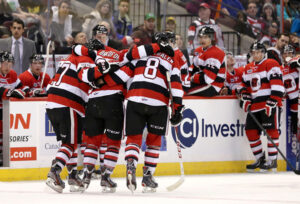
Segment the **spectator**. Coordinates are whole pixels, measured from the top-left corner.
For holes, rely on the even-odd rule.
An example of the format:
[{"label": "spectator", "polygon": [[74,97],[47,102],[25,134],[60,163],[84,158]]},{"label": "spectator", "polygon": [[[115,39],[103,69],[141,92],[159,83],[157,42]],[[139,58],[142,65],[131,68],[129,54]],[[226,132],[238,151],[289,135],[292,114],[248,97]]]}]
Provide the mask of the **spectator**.
[{"label": "spectator", "polygon": [[[46,53],[47,41],[51,40],[55,41],[55,33],[53,32],[52,17],[52,10],[50,10],[49,15],[48,14],[47,12],[42,13],[38,18],[40,22],[32,26],[28,29],[27,34],[28,38],[34,41],[35,42],[36,50],[38,54],[44,54]],[[48,32],[47,29],[47,21],[48,23]],[[48,15],[49,17],[49,19],[48,20]]]},{"label": "spectator", "polygon": [[297,37],[297,33],[291,33],[290,36],[290,43],[294,48],[296,51],[297,52],[299,52],[300,50],[300,39],[299,34]]},{"label": "spectator", "polygon": [[216,45],[219,46],[222,50],[224,47],[223,37],[222,35],[221,28],[217,25],[213,19],[210,19],[211,10],[208,4],[207,3],[203,3],[199,5],[201,6],[200,7],[198,15],[200,17],[193,21],[189,27],[188,32],[188,51],[190,55],[193,55],[193,51],[198,47],[200,46],[200,43],[198,37],[199,30],[205,26],[209,26],[213,28],[215,30],[216,38]]},{"label": "spectator", "polygon": [[13,18],[12,14],[12,10],[8,4],[6,0],[0,0],[0,22],[1,26],[5,21],[11,21]]},{"label": "spectator", "polygon": [[8,38],[12,35],[11,34],[8,28],[4,26],[0,26],[0,38]]},{"label": "spectator", "polygon": [[242,77],[244,69],[244,67],[234,68],[236,62],[234,57],[232,53],[231,52],[227,52],[226,55],[226,67],[227,71],[226,78],[224,85],[220,93],[220,95],[236,95],[236,91],[240,88],[240,85],[242,81]]},{"label": "spectator", "polygon": [[[42,69],[45,63],[44,58],[39,54],[34,54],[34,55],[30,57],[30,67],[24,72],[19,75],[19,79],[21,80],[23,86],[27,86],[30,90],[28,91],[29,95],[30,96],[37,97],[41,97],[46,96],[46,88],[50,81],[50,77],[46,72],[44,80],[41,78],[43,78],[43,74]],[[43,80],[43,84],[41,84],[42,82]]]},{"label": "spectator", "polygon": [[55,35],[56,41],[58,41],[61,47],[62,46],[69,46],[71,45],[73,41],[73,37],[71,36],[72,30],[72,15],[70,15],[70,2],[66,0],[62,0],[59,5],[57,11],[53,12],[53,17],[52,22],[53,20],[53,26],[52,28]]},{"label": "spectator", "polygon": [[[283,16],[285,21],[286,19],[290,24],[293,18],[294,17],[298,14],[297,10],[294,9],[290,1],[288,0],[284,0],[284,11]],[[277,16],[281,16],[281,13],[280,4],[279,2],[276,6],[277,14]]]},{"label": "spectator", "polygon": [[252,32],[248,35],[254,38],[259,38],[259,36],[263,27],[263,23],[258,19],[256,17],[257,11],[257,7],[256,3],[253,3],[249,2],[247,8],[246,12],[247,14],[247,21],[246,21],[250,26],[251,24]]},{"label": "spectator", "polygon": [[176,33],[176,22],[174,17],[168,17],[166,20],[166,29],[164,30],[169,31]]},{"label": "spectator", "polygon": [[46,5],[44,4],[42,0],[22,0],[21,2],[20,0],[20,5],[22,9],[26,12],[39,15],[40,14],[44,12],[46,8]]},{"label": "spectator", "polygon": [[268,47],[272,47],[275,46],[278,39],[277,37],[278,33],[278,26],[277,21],[274,21],[270,23],[271,24],[266,27],[268,33],[264,35],[263,36],[260,40],[259,42],[263,44],[268,48]]},{"label": "spectator", "polygon": [[282,55],[283,50],[285,46],[289,44],[289,34],[287,33],[281,33],[274,47],[271,47],[267,49],[267,58],[270,58],[275,60],[281,65],[283,64]]},{"label": "spectator", "polygon": [[237,16],[238,11],[243,11],[245,10],[243,6],[239,0],[223,0],[222,3],[222,7],[221,5],[222,11],[222,12],[228,15],[230,15],[236,18]]},{"label": "spectator", "polygon": [[129,0],[119,0],[119,2],[118,6],[119,10],[115,12],[114,16],[113,17],[113,21],[116,31],[117,39],[121,40],[122,39],[126,36],[130,36],[132,32],[132,23],[130,18],[128,14],[129,10]]},{"label": "spectator", "polygon": [[199,6],[203,3],[205,3],[212,9],[210,14],[210,18],[214,18],[216,13],[218,3],[217,1],[205,0],[191,0],[190,2],[186,4],[186,8],[188,12],[194,15],[198,15],[200,7],[202,6]]},{"label": "spectator", "polygon": [[277,21],[276,13],[272,4],[270,3],[265,3],[263,7],[262,12],[261,18],[263,22],[264,23],[263,28],[264,29],[269,27],[273,21]]},{"label": "spectator", "polygon": [[292,33],[296,33],[296,36],[297,34],[299,38],[300,36],[300,14],[296,16],[295,16],[294,20],[292,22],[291,28],[290,32]]},{"label": "spectator", "polygon": [[144,18],[144,24],[134,28],[132,35],[133,41],[134,39],[135,44],[139,45],[150,44],[154,35],[155,29],[155,22],[156,18],[154,14],[152,13],[147,13]]},{"label": "spectator", "polygon": [[251,26],[247,23],[247,17],[245,13],[243,11],[239,11],[237,15],[237,21],[235,27],[236,31],[238,31],[238,32],[243,34],[250,35],[252,37],[256,37],[252,34],[252,30]]},{"label": "spectator", "polygon": [[35,14],[26,12],[21,9],[20,5],[18,0],[6,0],[8,4],[13,12],[13,16],[17,18],[24,19],[25,22],[27,22],[27,18],[32,18],[36,19],[37,17],[37,15]]},{"label": "spectator", "polygon": [[18,75],[26,70],[29,66],[29,59],[36,51],[35,45],[33,41],[21,36],[24,32],[24,22],[20,19],[14,19],[11,27],[12,37],[3,39],[0,39],[0,50],[12,52],[12,53],[14,57],[14,68],[13,66],[14,71],[16,71]]},{"label": "spectator", "polygon": [[112,21],[112,6],[111,1],[107,0],[100,0],[96,5],[96,7],[89,15],[85,16],[85,20],[82,26],[82,30],[87,34],[88,39],[90,39],[92,36],[92,30],[100,21],[104,20],[108,22],[109,22],[111,30],[111,36],[112,38],[116,38],[116,35],[113,22]]},{"label": "spectator", "polygon": [[189,68],[190,66],[190,61],[187,49],[184,47],[183,42],[182,36],[178,34],[176,34],[175,37],[176,44],[181,51],[184,55],[187,61],[188,65]]}]

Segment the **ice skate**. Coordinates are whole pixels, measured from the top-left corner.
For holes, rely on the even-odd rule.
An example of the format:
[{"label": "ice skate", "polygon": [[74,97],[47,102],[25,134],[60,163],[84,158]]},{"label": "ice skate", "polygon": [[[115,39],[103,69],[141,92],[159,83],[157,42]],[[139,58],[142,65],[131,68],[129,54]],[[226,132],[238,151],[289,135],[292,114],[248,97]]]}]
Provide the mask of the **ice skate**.
[{"label": "ice skate", "polygon": [[276,173],[277,171],[277,159],[273,160],[269,160],[266,162],[260,167],[261,171],[261,172],[265,172],[270,171]]},{"label": "ice skate", "polygon": [[246,166],[247,172],[255,172],[256,169],[261,168],[261,167],[265,162],[265,156],[264,152],[262,157],[261,157],[253,163]]},{"label": "ice skate", "polygon": [[85,188],[83,181],[82,181],[78,175],[78,174],[77,170],[73,170],[68,176],[68,183],[70,186],[70,192],[84,192]]},{"label": "ice skate", "polygon": [[136,189],[136,166],[135,168],[133,159],[128,159],[127,162],[126,180],[126,183],[128,188],[132,193],[133,195],[133,193]]},{"label": "ice skate", "polygon": [[64,188],[65,188],[65,184],[62,180],[60,176],[61,169],[57,164],[56,160],[54,160],[53,159],[51,168],[47,176],[46,184],[55,191],[59,193],[62,193]]},{"label": "ice skate", "polygon": [[143,177],[142,181],[143,191],[141,192],[146,193],[152,193],[156,192],[157,186],[158,188],[158,183],[155,182],[154,178],[151,173],[149,169],[149,168],[144,166],[143,169]]},{"label": "ice skate", "polygon": [[102,166],[98,169],[93,171],[95,172],[92,173],[92,179],[101,179],[101,176],[104,170],[102,169],[106,167]]},{"label": "ice skate", "polygon": [[94,166],[90,165],[87,165],[87,166],[84,171],[84,175],[82,181],[83,179],[83,183],[86,190],[89,186],[92,176],[92,174],[94,170]]},{"label": "ice skate", "polygon": [[104,168],[104,171],[101,176],[101,180],[100,184],[102,188],[102,192],[107,193],[114,193],[116,191],[117,183],[115,183],[115,182],[111,180],[110,175]]}]

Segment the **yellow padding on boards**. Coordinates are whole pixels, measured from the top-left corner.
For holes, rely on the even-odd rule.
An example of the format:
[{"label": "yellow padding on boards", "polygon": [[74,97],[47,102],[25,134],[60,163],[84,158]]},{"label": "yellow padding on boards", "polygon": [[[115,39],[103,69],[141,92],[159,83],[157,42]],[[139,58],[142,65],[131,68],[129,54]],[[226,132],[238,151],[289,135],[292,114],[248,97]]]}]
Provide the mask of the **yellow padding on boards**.
[{"label": "yellow padding on boards", "polygon": [[[237,173],[246,172],[245,166],[253,161],[218,161],[214,162],[184,162],[184,169],[186,175],[205,174],[232,173]],[[0,168],[0,181],[12,181],[35,180],[46,180],[50,167],[48,168],[38,168],[18,169],[14,169]],[[154,176],[180,175],[180,168],[179,163],[159,163]],[[112,176],[113,177],[126,177],[126,165],[117,165]],[[278,171],[286,171],[286,164],[284,160],[278,160]],[[142,176],[142,168],[143,164],[139,164],[137,168],[137,176]],[[65,179],[67,175],[67,171],[65,167],[61,174],[61,178]]]}]

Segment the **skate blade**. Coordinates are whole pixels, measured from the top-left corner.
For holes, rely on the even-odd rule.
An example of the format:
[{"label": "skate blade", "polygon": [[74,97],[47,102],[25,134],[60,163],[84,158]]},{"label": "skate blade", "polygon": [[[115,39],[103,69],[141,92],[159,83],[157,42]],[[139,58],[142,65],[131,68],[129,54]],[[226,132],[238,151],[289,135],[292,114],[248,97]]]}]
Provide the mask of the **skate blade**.
[{"label": "skate blade", "polygon": [[104,186],[102,186],[102,192],[105,193],[115,193],[116,192],[116,188],[112,188]]},{"label": "skate blade", "polygon": [[61,186],[57,185],[56,185],[54,180],[50,178],[47,178],[46,182],[46,186],[47,184],[50,188],[59,193],[62,193],[63,192],[63,188]]},{"label": "skate blade", "polygon": [[128,177],[129,185],[127,186],[129,190],[130,190],[133,195],[134,193],[135,188],[134,185],[132,183],[132,175],[130,174],[128,174]]},{"label": "skate blade", "polygon": [[83,185],[83,187],[75,185],[70,185],[70,192],[78,192],[83,193],[85,191],[85,187]]},{"label": "skate blade", "polygon": [[89,185],[90,184],[85,183],[84,186],[85,191],[87,188],[88,190]]},{"label": "skate blade", "polygon": [[155,193],[156,192],[156,188],[147,187],[143,187],[142,193]]},{"label": "skate blade", "polygon": [[260,172],[263,173],[277,173],[277,168],[273,168],[269,169],[260,169]]},{"label": "skate blade", "polygon": [[258,169],[247,169],[245,170],[249,173],[259,173],[261,171]]}]

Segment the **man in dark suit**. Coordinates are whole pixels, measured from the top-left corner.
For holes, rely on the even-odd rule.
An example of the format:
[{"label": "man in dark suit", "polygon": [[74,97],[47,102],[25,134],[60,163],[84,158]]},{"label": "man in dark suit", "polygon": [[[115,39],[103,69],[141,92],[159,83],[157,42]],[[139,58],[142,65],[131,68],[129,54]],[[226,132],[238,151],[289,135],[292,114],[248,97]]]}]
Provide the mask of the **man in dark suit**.
[{"label": "man in dark suit", "polygon": [[22,36],[24,32],[24,22],[20,19],[14,19],[10,28],[11,29],[12,37],[3,39],[0,39],[0,50],[3,51],[8,51],[12,53],[14,57],[15,61],[13,69],[17,72],[18,76],[21,72],[22,73],[28,69],[29,67],[30,62],[29,58],[34,54],[36,53],[36,49],[35,46],[34,41],[28,39]]}]

